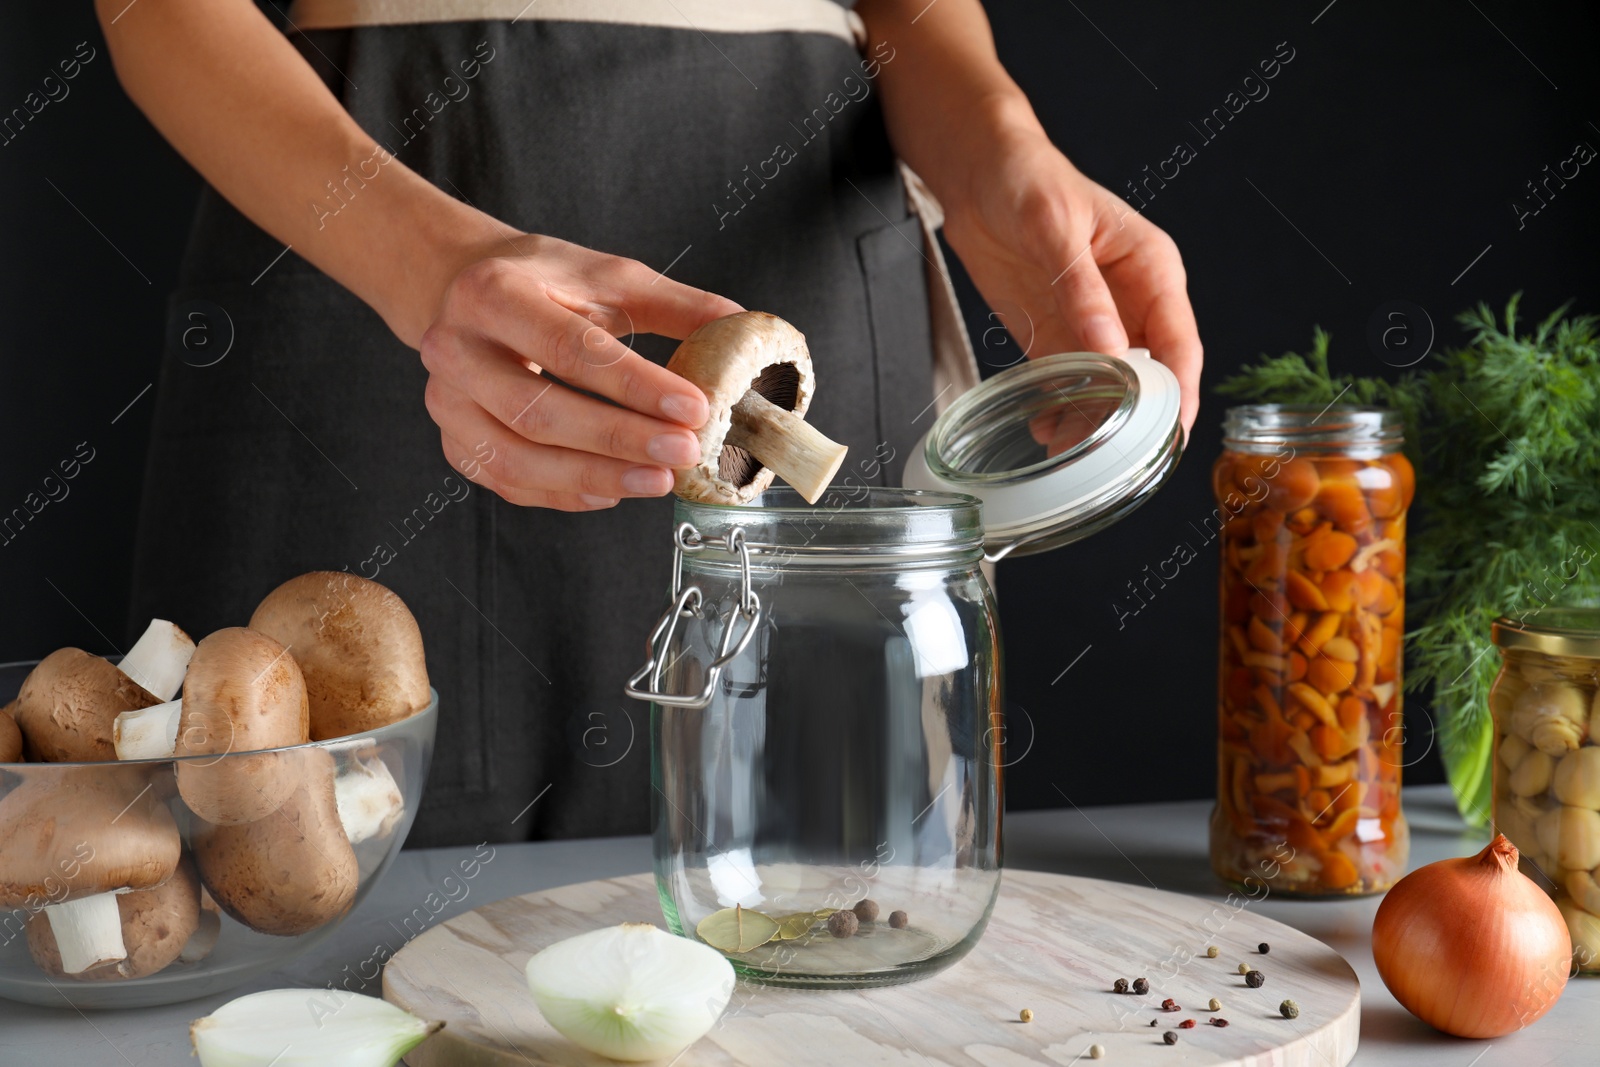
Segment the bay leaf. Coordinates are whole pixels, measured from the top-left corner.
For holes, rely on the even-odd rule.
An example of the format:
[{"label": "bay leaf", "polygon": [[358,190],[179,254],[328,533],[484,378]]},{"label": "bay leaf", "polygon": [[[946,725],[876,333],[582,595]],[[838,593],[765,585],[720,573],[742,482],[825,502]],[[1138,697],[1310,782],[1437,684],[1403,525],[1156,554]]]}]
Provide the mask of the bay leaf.
[{"label": "bay leaf", "polygon": [[799,912],[777,918],[779,929],[775,936],[777,940],[795,940],[805,935],[825,917],[814,912]]},{"label": "bay leaf", "polygon": [[779,923],[769,916],[757,911],[745,909],[737,905],[733,908],[720,910],[706,917],[696,927],[697,935],[709,945],[723,952],[736,953],[749,952],[773,939],[779,931]]}]

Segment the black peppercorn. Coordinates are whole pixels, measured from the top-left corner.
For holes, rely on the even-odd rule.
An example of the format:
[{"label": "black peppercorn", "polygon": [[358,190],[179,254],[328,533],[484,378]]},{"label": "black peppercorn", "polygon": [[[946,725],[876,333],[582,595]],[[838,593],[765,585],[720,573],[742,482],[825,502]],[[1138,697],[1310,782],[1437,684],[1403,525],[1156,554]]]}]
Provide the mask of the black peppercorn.
[{"label": "black peppercorn", "polygon": [[1247,985],[1252,988],[1258,988],[1264,984],[1265,979],[1263,973],[1258,970],[1250,970],[1245,976],[1245,980]]},{"label": "black peppercorn", "polygon": [[1177,1043],[1179,1035],[1174,1031],[1168,1031],[1163,1034],[1163,1041],[1168,1045],[1174,1045]]},{"label": "black peppercorn", "polygon": [[1146,995],[1149,991],[1149,982],[1145,977],[1135,978],[1132,987],[1133,993],[1137,995]]},{"label": "black peppercorn", "polygon": [[1158,1020],[1152,1019],[1149,1024],[1152,1028],[1158,1025]]},{"label": "black peppercorn", "polygon": [[1128,980],[1124,978],[1119,978],[1114,981],[1113,992],[1120,994],[1124,994],[1128,993],[1130,988]]},{"label": "black peppercorn", "polygon": [[1268,954],[1270,951],[1270,944],[1263,942],[1258,945],[1258,950],[1260,954]]},{"label": "black peppercorn", "polygon": [[855,934],[859,927],[859,921],[854,912],[847,910],[837,910],[827,919],[827,925],[830,932],[835,938],[847,938]]},{"label": "black peppercorn", "polygon": [[860,922],[871,922],[876,920],[880,912],[879,905],[868,897],[857,903],[852,910]]},{"label": "black peppercorn", "polygon": [[906,912],[902,910],[896,910],[890,914],[889,921],[890,927],[894,929],[904,929],[908,924],[908,917]]}]

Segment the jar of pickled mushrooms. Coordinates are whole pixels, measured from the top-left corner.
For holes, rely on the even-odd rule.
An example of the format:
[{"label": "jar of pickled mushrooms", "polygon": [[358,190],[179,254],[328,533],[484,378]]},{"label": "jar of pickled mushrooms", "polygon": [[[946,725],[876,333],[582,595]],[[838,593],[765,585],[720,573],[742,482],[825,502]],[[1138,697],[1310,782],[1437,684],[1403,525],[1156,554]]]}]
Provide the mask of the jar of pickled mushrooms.
[{"label": "jar of pickled mushrooms", "polygon": [[1410,838],[1400,804],[1403,732],[1401,728],[1406,512],[1414,491],[1414,470],[1401,452],[1402,428],[1396,413],[1371,407],[1255,405],[1232,408],[1226,415],[1224,449],[1212,472],[1217,508],[1205,527],[1221,545],[1218,794],[1209,836],[1213,868],[1221,878],[1255,895],[1262,889],[1294,896],[1381,892],[1403,876]]},{"label": "jar of pickled mushrooms", "polygon": [[1522,618],[1502,617],[1493,624],[1491,637],[1502,653],[1502,665],[1489,697],[1495,732],[1493,821],[1496,829],[1519,848],[1522,871],[1543,886],[1555,899],[1571,931],[1575,966],[1584,973],[1600,973],[1600,809],[1600,724],[1597,685],[1600,680],[1600,609],[1548,608]]}]

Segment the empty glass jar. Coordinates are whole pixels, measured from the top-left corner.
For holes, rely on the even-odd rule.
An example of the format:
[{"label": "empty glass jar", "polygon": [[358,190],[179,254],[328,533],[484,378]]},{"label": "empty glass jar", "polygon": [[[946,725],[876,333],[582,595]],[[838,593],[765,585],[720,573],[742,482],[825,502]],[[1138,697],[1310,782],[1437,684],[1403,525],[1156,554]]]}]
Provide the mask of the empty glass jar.
[{"label": "empty glass jar", "polygon": [[[652,636],[651,661],[630,683],[630,695],[652,700],[653,810],[657,883],[668,925],[691,937],[712,914],[736,907],[749,930],[765,933],[767,919],[785,924],[781,933],[746,951],[717,942],[741,972],[768,982],[806,986],[885,985],[916,978],[951,964],[972,948],[986,923],[1000,882],[1000,650],[993,596],[981,570],[983,535],[978,501],[962,494],[862,488],[833,490],[814,508],[789,489],[768,489],[750,505],[735,507],[678,501],[673,603]],[[867,901],[876,905],[847,937],[828,927],[828,916]]]}]

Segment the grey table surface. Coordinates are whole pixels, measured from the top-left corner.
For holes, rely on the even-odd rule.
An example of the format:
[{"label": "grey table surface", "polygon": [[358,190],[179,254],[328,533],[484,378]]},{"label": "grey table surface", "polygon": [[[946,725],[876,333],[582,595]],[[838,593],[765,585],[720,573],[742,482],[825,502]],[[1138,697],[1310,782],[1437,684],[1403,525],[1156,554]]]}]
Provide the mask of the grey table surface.
[{"label": "grey table surface", "polygon": [[[349,978],[343,968],[372,957],[381,944],[397,950],[403,942],[391,919],[412,911],[473,848],[407,851],[330,940],[280,970],[236,990],[171,1007],[80,1013],[67,1005],[55,1011],[0,1001],[0,1066],[73,1064],[82,1067],[169,1067],[192,1063],[187,1024],[241,993],[284,986],[320,987]],[[1403,1011],[1378,979],[1370,951],[1370,926],[1379,898],[1312,902],[1270,897],[1250,907],[1315,936],[1342,954],[1355,968],[1362,985],[1361,1041],[1354,1063],[1362,1067],[1489,1067],[1600,1063],[1600,979],[1574,980],[1549,1014],[1529,1029],[1494,1041],[1461,1041],[1438,1034]],[[1227,891],[1208,873],[1207,834],[1208,802],[1191,802],[1012,813],[1005,819],[1006,866],[1110,879],[1221,899]],[[489,901],[564,884],[649,870],[648,838],[619,838],[498,845],[463,899],[442,911],[436,922]],[[1463,828],[1444,786],[1407,789],[1404,801],[1413,832],[1413,866],[1474,851],[1486,838]],[[379,980],[372,980],[364,991],[379,995]]]}]

